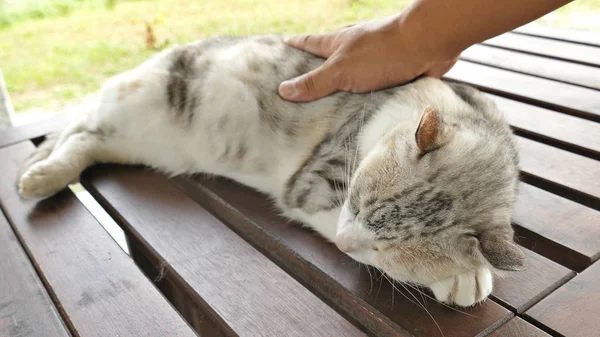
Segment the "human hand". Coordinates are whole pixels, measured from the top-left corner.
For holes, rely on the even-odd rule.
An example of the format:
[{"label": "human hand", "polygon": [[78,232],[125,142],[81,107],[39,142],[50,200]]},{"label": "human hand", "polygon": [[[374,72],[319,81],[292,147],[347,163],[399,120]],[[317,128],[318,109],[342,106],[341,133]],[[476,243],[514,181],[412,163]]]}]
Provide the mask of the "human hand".
[{"label": "human hand", "polygon": [[287,44],[327,59],[322,66],[308,73],[282,83],[279,88],[280,95],[285,99],[292,101],[312,101],[326,96],[339,90],[362,93],[402,84],[422,75],[440,77],[452,68],[459,57],[444,58],[432,48],[419,44],[419,36],[409,29],[404,29],[398,17],[373,20],[346,27],[330,33],[298,36],[286,40]]}]

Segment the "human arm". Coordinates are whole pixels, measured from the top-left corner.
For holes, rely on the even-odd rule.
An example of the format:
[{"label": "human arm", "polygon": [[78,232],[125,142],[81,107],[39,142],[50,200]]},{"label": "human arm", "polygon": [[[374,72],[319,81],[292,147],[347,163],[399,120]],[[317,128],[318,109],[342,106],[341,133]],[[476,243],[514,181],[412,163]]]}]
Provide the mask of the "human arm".
[{"label": "human arm", "polygon": [[471,0],[416,0],[407,10],[395,16],[364,22],[329,33],[293,37],[287,41],[289,45],[312,53],[327,59],[321,67],[294,79],[282,83],[279,88],[280,95],[286,99],[294,101],[311,101],[325,96],[339,90],[358,92],[367,92],[405,83],[421,75],[440,77],[453,66],[461,52],[470,46],[530,22],[570,2],[570,0],[515,0],[493,1]]}]

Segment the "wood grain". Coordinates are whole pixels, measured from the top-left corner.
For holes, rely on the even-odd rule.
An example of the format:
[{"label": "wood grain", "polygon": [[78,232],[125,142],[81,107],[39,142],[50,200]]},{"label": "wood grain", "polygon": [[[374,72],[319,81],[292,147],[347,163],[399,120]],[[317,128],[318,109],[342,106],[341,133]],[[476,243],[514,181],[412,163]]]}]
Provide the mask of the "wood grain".
[{"label": "wood grain", "polygon": [[518,313],[522,313],[550,293],[573,277],[575,273],[566,268],[527,249],[523,249],[527,258],[528,267],[525,271],[514,273],[507,273],[501,277],[497,278],[495,284],[493,292],[493,298],[500,303]]},{"label": "wood grain", "polygon": [[527,184],[520,183],[517,200],[513,214],[513,221],[517,225],[540,236],[530,235],[517,227],[517,236],[523,245],[565,266],[577,271],[581,271],[600,258],[600,212]]},{"label": "wood grain", "polygon": [[[177,178],[175,182],[191,196],[281,266],[288,272],[338,309],[358,321],[376,336],[396,336],[399,327],[415,336],[471,336],[475,336],[490,331],[510,318],[512,314],[492,301],[487,301],[483,305],[459,311],[445,307],[415,291],[407,292],[400,283],[395,288],[375,270],[368,270],[340,252],[336,247],[298,224],[290,223],[275,214],[273,204],[261,194],[233,182],[223,179],[207,179],[198,176],[192,180]],[[413,302],[425,303],[426,311]]]},{"label": "wood grain", "polygon": [[74,334],[84,336],[147,336],[151,335],[186,336],[196,336],[194,332],[82,205],[70,191],[64,191],[54,197],[39,202],[22,200],[17,194],[15,184],[17,173],[22,162],[35,148],[28,141],[0,149],[0,203],[4,212],[27,251],[29,256],[53,298],[60,304],[61,315]]},{"label": "wood grain", "polygon": [[526,312],[526,317],[546,326],[558,334],[565,336],[600,336],[600,320],[598,319],[600,311],[600,264],[596,263],[541,301]]},{"label": "wood grain", "polygon": [[461,59],[482,64],[489,65],[513,71],[582,86],[599,90],[600,88],[600,68],[596,67],[583,65],[560,60],[523,53],[485,45],[478,44],[467,49],[461,53]]},{"label": "wood grain", "polygon": [[521,51],[530,53],[583,64],[595,66],[600,66],[600,48],[576,43],[555,40],[520,34],[510,33],[506,33],[483,42],[483,44],[496,46],[508,49]]},{"label": "wood grain", "polygon": [[5,217],[0,213],[0,336],[45,336],[49,337],[60,336],[70,336],[56,309],[18,240]]},{"label": "wood grain", "polygon": [[568,84],[487,66],[465,61],[459,61],[443,78],[473,85],[484,91],[532,104],[600,122],[600,102],[598,102],[598,91]]},{"label": "wood grain", "polygon": [[520,102],[494,95],[487,94],[496,102],[498,107],[517,134],[561,148],[596,159],[600,159],[600,123],[598,123]]},{"label": "wood grain", "polygon": [[520,152],[520,166],[526,181],[531,182],[555,193],[596,209],[600,209],[600,179],[597,178],[600,171],[600,161],[594,160],[521,137],[516,137]]},{"label": "wood grain", "polygon": [[188,289],[187,295],[221,327],[224,334],[246,336],[258,333],[265,336],[364,336],[364,334],[249,244],[159,174],[130,168],[98,167],[87,173],[84,180],[86,187],[125,229],[159,258],[179,287]]},{"label": "wood grain", "polygon": [[488,336],[490,337],[549,337],[551,336],[538,328],[518,317],[515,317],[506,323],[497,330]]}]

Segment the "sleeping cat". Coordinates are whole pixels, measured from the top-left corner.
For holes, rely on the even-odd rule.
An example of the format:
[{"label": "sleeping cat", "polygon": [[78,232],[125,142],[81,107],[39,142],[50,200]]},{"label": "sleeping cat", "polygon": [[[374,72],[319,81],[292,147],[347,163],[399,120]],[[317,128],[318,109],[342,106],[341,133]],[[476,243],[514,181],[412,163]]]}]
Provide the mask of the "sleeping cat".
[{"label": "sleeping cat", "polygon": [[524,255],[514,242],[510,221],[518,176],[518,156],[510,129],[492,102],[473,88],[429,78],[422,78],[403,86],[365,94],[339,92],[314,102],[294,103],[281,99],[277,90],[280,82],[317,68],[324,60],[285,45],[279,36],[261,36],[246,38],[212,38],[165,50],[131,71],[118,75],[106,83],[96,104],[57,136],[49,138],[26,163],[17,188],[23,197],[48,197],[76,180],[84,169],[96,163],[144,164],[171,175],[202,172],[228,177],[270,195],[285,216],[302,222],[326,238],[355,260],[376,267],[395,280],[429,287],[439,301],[467,307],[484,300],[492,291],[492,272],[499,270],[521,270],[525,264]]}]

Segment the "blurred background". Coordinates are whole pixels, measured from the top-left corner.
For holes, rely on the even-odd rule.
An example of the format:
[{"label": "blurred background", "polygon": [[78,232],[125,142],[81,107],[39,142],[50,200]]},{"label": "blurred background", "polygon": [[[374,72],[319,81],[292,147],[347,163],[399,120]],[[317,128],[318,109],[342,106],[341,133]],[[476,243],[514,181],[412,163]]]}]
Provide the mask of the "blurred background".
[{"label": "blurred background", "polygon": [[[266,33],[300,33],[325,31],[358,21],[397,13],[411,3],[405,0],[159,0],[0,0],[0,64],[17,116],[28,112],[32,115],[59,110],[67,103],[74,102],[97,90],[102,81],[110,76],[133,67],[169,44],[185,42],[213,35],[246,35]],[[600,0],[578,0],[540,19],[537,23],[557,27],[600,32]]]}]

